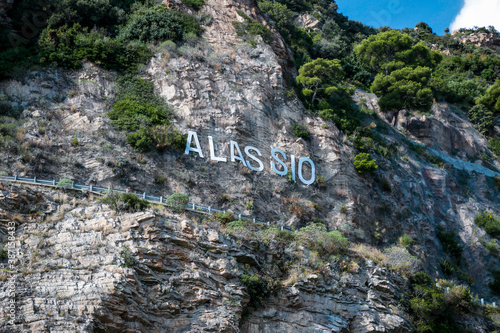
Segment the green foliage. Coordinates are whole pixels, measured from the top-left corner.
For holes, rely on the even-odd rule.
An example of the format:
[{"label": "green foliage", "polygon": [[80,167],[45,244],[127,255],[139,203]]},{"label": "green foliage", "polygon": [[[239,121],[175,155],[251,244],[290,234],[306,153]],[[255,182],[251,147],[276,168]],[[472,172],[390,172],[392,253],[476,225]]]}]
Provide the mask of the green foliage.
[{"label": "green foliage", "polygon": [[[405,305],[412,318],[412,323],[416,332],[451,332],[460,330],[453,316],[459,316],[470,311],[473,306],[473,300],[471,292],[468,288],[445,281],[439,281],[443,288],[436,287],[431,277],[424,272],[420,272],[409,278],[410,285],[405,297]],[[445,293],[444,287],[450,287],[449,293]]]},{"label": "green foliage", "polygon": [[498,160],[500,161],[500,138],[493,138],[489,139],[489,144],[488,148],[496,155]]},{"label": "green foliage", "polygon": [[454,271],[455,269],[452,263],[449,261],[445,259],[441,259],[439,262],[442,270],[444,274],[449,275],[451,275]]},{"label": "green foliage", "polygon": [[300,229],[296,235],[297,242],[301,244],[311,251],[316,251],[322,256],[328,257],[333,254],[345,253],[349,246],[349,241],[342,234],[342,233],[336,230],[328,232],[325,225],[320,223],[310,223],[309,225]]},{"label": "green foliage", "polygon": [[404,234],[398,238],[398,241],[399,245],[405,248],[406,248],[410,247],[413,243],[414,241],[411,237],[406,234]]},{"label": "green foliage", "polygon": [[117,96],[112,108],[108,113],[114,127],[120,130],[128,132],[127,139],[127,143],[139,152],[146,152],[150,150],[154,143],[160,151],[168,147],[180,149],[185,149],[186,140],[183,135],[170,125],[170,119],[173,112],[171,108],[166,104],[164,100],[154,94],[154,88],[153,83],[141,78],[130,75],[125,75],[117,80],[118,89]]},{"label": "green foliage", "polygon": [[486,232],[492,237],[496,238],[500,236],[500,220],[496,217],[490,213],[486,211],[483,211],[483,212],[475,216],[475,224],[485,229]]},{"label": "green foliage", "polygon": [[244,18],[244,22],[233,21],[233,25],[237,33],[237,35],[241,37],[252,45],[256,46],[255,36],[260,35],[264,41],[269,44],[272,40],[273,36],[272,32],[265,26],[259,22],[251,18],[243,12],[241,10],[237,10],[238,15]]},{"label": "green foliage", "polygon": [[69,179],[65,178],[63,178],[57,183],[56,188],[71,188],[73,185],[73,181]]},{"label": "green foliage", "polygon": [[413,46],[413,40],[407,35],[395,30],[389,30],[367,38],[360,43],[355,49],[356,55],[365,63],[369,65],[379,72],[388,75],[391,71],[400,69],[406,66],[417,67],[427,67],[434,68],[442,59],[440,52],[430,51],[423,43],[419,43]]},{"label": "green foliage", "polygon": [[250,297],[250,303],[251,305],[260,307],[265,301],[277,288],[277,283],[270,278],[264,276],[252,274],[243,274],[239,276],[241,281],[244,284]]},{"label": "green foliage", "polygon": [[474,126],[479,132],[483,134],[487,134],[491,132],[494,126],[495,119],[492,111],[491,111],[482,104],[479,104],[469,109],[468,114],[469,119]]},{"label": "green foliage", "polygon": [[444,76],[443,78],[439,78],[439,73],[436,78],[435,76],[430,84],[436,94],[436,95],[444,97],[449,103],[457,103],[464,102],[472,105],[475,103],[475,99],[483,95],[486,91],[485,83],[472,79],[457,80],[454,76],[451,80],[449,76]]},{"label": "green foliage", "polygon": [[199,10],[204,4],[205,6],[205,0],[182,0],[182,2],[188,6],[194,8],[192,9]]},{"label": "green foliage", "polygon": [[477,99],[476,103],[479,104],[483,105],[491,111],[495,113],[496,114],[500,114],[500,83],[497,82],[496,84],[492,86],[487,90],[485,95],[482,97]]},{"label": "green foliage", "polygon": [[153,54],[144,46],[139,44],[127,43],[117,39],[112,39],[108,37],[101,31],[91,30],[78,24],[72,26],[65,25],[56,29],[49,27],[43,30],[39,41],[42,57],[40,61],[43,63],[53,64],[73,69],[80,68],[84,59],[89,60],[107,69],[117,70],[123,72],[134,72],[139,64],[145,63]]},{"label": "green foliage", "polygon": [[217,212],[215,215],[216,219],[220,221],[221,223],[225,225],[229,223],[230,222],[235,221],[235,218],[233,213],[229,211],[227,211],[224,213]]},{"label": "green foliage", "polygon": [[336,86],[343,77],[343,73],[340,61],[336,59],[330,60],[318,58],[302,66],[299,70],[299,74],[296,79],[297,83],[304,86],[302,92],[306,97],[311,95],[311,103],[313,104],[317,101],[318,94],[320,91],[325,94],[329,95],[337,90]]},{"label": "green foliage", "polygon": [[378,74],[375,79],[371,87],[373,92],[380,97],[379,102],[380,106],[383,111],[398,111],[404,109],[418,110],[426,112],[430,111],[433,101],[433,95],[432,90],[427,86],[431,75],[431,68],[423,67],[418,67],[414,68],[406,67],[402,69],[393,71],[390,75]]},{"label": "green foliage", "polygon": [[309,140],[311,139],[311,135],[309,131],[308,130],[307,126],[295,123],[293,123],[291,127],[292,127],[292,133],[296,136],[304,139],[305,140]]},{"label": "green foliage", "polygon": [[149,206],[149,202],[147,200],[141,199],[134,194],[130,193],[125,193],[121,194],[117,192],[111,191],[101,198],[101,202],[109,205],[111,209],[118,211],[131,212],[136,212],[143,211]]},{"label": "green foliage", "polygon": [[163,151],[167,149],[172,149],[180,151],[184,151],[186,147],[187,141],[186,136],[172,125],[159,125],[161,126],[156,126],[151,129],[151,134],[153,138],[154,143],[158,151]]},{"label": "green foliage", "polygon": [[126,25],[120,32],[120,37],[130,41],[135,40],[143,42],[161,42],[166,40],[181,41],[187,34],[191,33],[197,35],[201,33],[202,29],[198,21],[193,16],[185,14],[173,9],[168,9],[164,3],[150,8],[144,7],[134,13],[128,21]]},{"label": "green foliage", "polygon": [[128,134],[126,140],[129,145],[135,150],[138,152],[142,153],[150,151],[153,141],[150,134],[146,128],[142,127],[138,131]]},{"label": "green foliage", "polygon": [[409,253],[407,249],[396,246],[384,250],[386,256],[384,260],[384,264],[397,271],[404,275],[410,274],[416,272],[421,262],[414,256]]},{"label": "green foliage", "polygon": [[0,261],[4,261],[3,260],[8,258],[8,251],[2,244],[0,247]]},{"label": "green foliage", "polygon": [[285,230],[281,230],[277,227],[269,227],[258,232],[259,239],[263,244],[267,245],[271,244],[271,242],[275,241],[282,244],[286,247],[292,242],[295,241],[295,234]]},{"label": "green foliage", "polygon": [[171,208],[177,211],[185,211],[189,202],[189,197],[185,194],[179,193],[175,193],[170,196],[169,196],[165,202],[166,205]]},{"label": "green foliage", "polygon": [[358,173],[362,174],[375,171],[378,167],[375,161],[371,158],[370,154],[366,153],[361,153],[357,155],[356,154],[354,161],[354,166],[358,172]]},{"label": "green foliage", "polygon": [[437,234],[438,238],[442,244],[445,252],[449,254],[450,256],[454,258],[460,263],[462,252],[463,252],[463,248],[459,241],[456,233],[452,231],[447,232],[443,228],[439,227],[437,230]]},{"label": "green foliage", "polygon": [[122,262],[121,266],[124,267],[132,267],[136,265],[137,263],[133,256],[132,255],[131,251],[128,245],[124,245],[123,248],[123,249],[120,253],[121,259],[122,257]]}]

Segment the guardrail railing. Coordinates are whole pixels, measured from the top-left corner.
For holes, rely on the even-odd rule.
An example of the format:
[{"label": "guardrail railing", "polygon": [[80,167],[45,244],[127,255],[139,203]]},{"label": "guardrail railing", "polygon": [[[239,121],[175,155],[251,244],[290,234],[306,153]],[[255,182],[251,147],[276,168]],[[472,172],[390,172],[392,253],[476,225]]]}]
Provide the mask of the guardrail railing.
[{"label": "guardrail railing", "polygon": [[[106,187],[102,187],[91,185],[87,185],[75,184],[74,182],[61,184],[61,181],[36,179],[38,177],[30,178],[24,178],[16,176],[0,176],[0,180],[35,185],[80,191],[87,191],[99,195],[105,195],[106,193],[111,191],[119,193],[128,193],[133,194],[140,198],[152,203],[168,206],[165,202],[167,198],[162,196],[159,197],[155,196],[147,195],[146,192],[140,193],[131,192],[127,189],[123,190],[113,188],[110,186]],[[210,206],[200,205],[193,203],[188,203],[186,209],[187,210],[193,212],[205,214],[226,213],[226,211],[214,208]],[[253,217],[240,214],[234,214],[233,212],[234,217],[240,220],[263,224],[270,226],[270,222],[260,221]],[[285,230],[290,232],[294,231],[283,226],[279,226],[281,230]]]}]

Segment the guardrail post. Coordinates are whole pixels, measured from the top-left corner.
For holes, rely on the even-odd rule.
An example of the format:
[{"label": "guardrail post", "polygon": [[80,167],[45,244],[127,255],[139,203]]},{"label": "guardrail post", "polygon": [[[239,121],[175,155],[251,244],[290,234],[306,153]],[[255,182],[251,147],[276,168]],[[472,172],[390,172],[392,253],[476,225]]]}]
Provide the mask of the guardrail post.
[{"label": "guardrail post", "polygon": [[446,293],[449,293],[450,288],[448,286],[446,289]]},{"label": "guardrail post", "polygon": [[126,193],[129,193],[129,189],[127,187],[126,189]]},{"label": "guardrail post", "polygon": [[484,300],[482,297],[480,300],[482,306],[484,306]]},{"label": "guardrail post", "polygon": [[143,195],[143,199],[146,199],[146,192],[144,192]]},{"label": "guardrail post", "polygon": [[93,185],[90,185],[90,192],[94,191],[93,190]]},{"label": "guardrail post", "polygon": [[282,225],[280,229],[281,229],[282,232],[283,230],[283,226]]},{"label": "guardrail post", "polygon": [[494,302],[492,303],[493,307],[496,307],[496,302]]},{"label": "guardrail post", "polygon": [[211,207],[209,205],[208,210],[208,212],[211,213]]},{"label": "guardrail post", "polygon": [[439,283],[436,283],[436,287],[439,288],[440,288]]},{"label": "guardrail post", "polygon": [[34,178],[34,183],[36,183],[36,175]]},{"label": "guardrail post", "polygon": [[53,180],[53,186],[56,186],[56,182],[57,181]]},{"label": "guardrail post", "polygon": [[74,188],[74,181],[72,181],[72,187],[70,188]]},{"label": "guardrail post", "polygon": [[15,182],[16,181],[18,180],[18,176],[16,174],[14,177]]},{"label": "guardrail post", "polygon": [[160,196],[160,202],[161,204],[163,199],[162,196]]},{"label": "guardrail post", "polygon": [[108,187],[108,192],[112,191],[111,190],[111,187],[109,185]]},{"label": "guardrail post", "polygon": [[241,220],[241,214],[238,215],[239,220]]},{"label": "guardrail post", "polygon": [[[270,226],[270,222],[267,222],[267,225]],[[254,218],[254,220],[255,220],[255,219]]]}]

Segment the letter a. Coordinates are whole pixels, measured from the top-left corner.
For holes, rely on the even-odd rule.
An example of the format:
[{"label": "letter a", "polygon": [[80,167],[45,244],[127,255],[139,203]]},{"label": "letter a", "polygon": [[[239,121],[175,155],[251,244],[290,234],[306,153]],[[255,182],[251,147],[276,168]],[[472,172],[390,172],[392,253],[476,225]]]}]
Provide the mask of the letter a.
[{"label": "letter a", "polygon": [[[191,151],[200,154],[198,155],[202,158],[204,157],[203,154],[198,138],[197,133],[193,131],[189,131],[188,136],[185,153],[185,155],[189,155],[190,150]],[[194,142],[196,146],[195,148],[191,147],[191,142],[194,137]]]},{"label": "letter a", "polygon": [[[244,165],[246,166],[246,164],[245,160],[242,155],[242,153],[237,142],[233,141],[230,141],[230,147],[231,157],[231,161],[234,162],[237,160],[241,161],[243,164]],[[238,155],[235,155],[235,151],[236,151]]]}]

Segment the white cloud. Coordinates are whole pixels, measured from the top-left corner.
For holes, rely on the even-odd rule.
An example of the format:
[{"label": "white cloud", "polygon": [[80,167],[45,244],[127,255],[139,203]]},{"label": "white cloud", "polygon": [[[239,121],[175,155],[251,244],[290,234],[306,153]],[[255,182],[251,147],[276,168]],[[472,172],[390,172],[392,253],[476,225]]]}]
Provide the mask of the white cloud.
[{"label": "white cloud", "polygon": [[462,28],[471,28],[474,26],[482,27],[495,26],[496,30],[500,30],[500,0],[465,0],[464,6],[451,25],[451,30],[453,31]]}]

